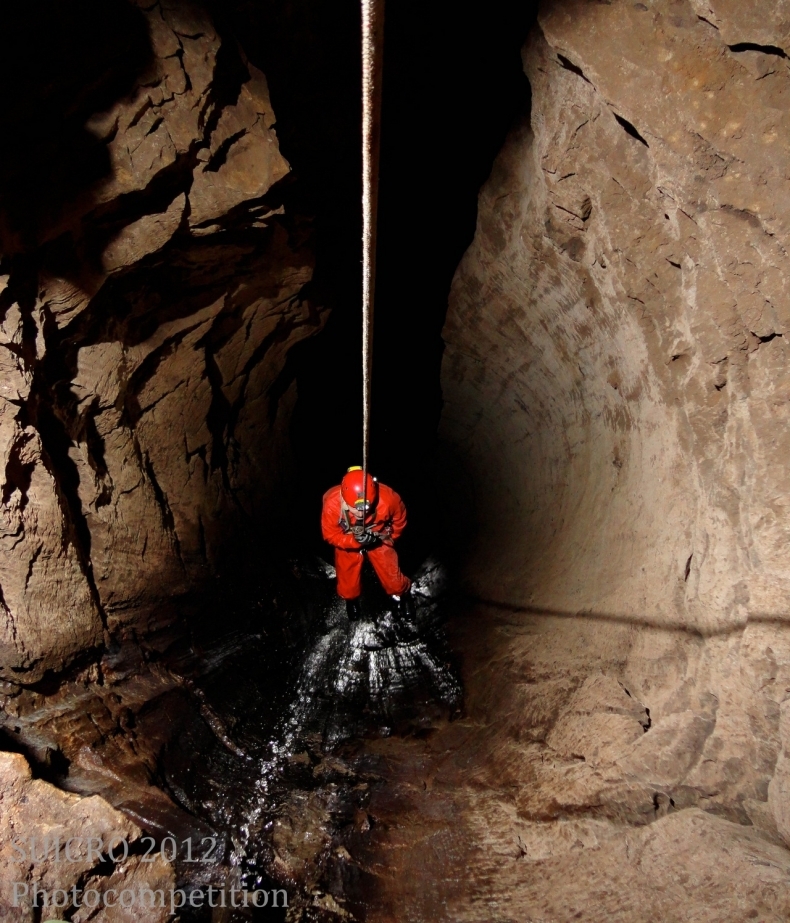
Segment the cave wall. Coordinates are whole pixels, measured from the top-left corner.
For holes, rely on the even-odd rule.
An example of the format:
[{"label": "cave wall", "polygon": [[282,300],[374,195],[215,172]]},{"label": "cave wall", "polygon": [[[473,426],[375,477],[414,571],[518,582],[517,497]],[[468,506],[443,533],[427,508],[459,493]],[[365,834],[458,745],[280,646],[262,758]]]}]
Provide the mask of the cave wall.
[{"label": "cave wall", "polygon": [[513,129],[480,196],[477,234],[454,279],[444,337],[442,449],[464,528],[473,543],[464,568],[472,594],[522,618],[556,616],[551,635],[564,620],[583,621],[597,639],[587,652],[543,639],[527,659],[549,657],[571,686],[574,657],[597,662],[649,709],[653,729],[637,742],[583,721],[557,751],[595,764],[619,759],[629,777],[671,793],[679,806],[698,805],[790,841],[787,813],[790,665],[787,471],[789,406],[787,261],[790,152],[787,139],[789,12],[785,3],[737,4],[728,0],[646,0],[642,2],[544,2],[522,56],[533,94],[531,110]]},{"label": "cave wall", "polygon": [[[120,858],[129,847],[140,849],[143,830],[99,797],[84,797],[62,791],[39,778],[35,778],[22,755],[2,752],[0,756],[0,780],[3,792],[3,811],[0,817],[0,894],[4,918],[14,923],[31,923],[41,915],[47,901],[62,911],[63,891],[82,902],[86,891],[93,890],[100,896],[96,901],[113,903],[120,889],[129,888],[139,894],[141,889],[172,891],[176,885],[173,865],[158,854],[148,859],[138,855]],[[170,918],[167,907],[136,907],[138,918],[148,923],[163,923]],[[107,846],[112,846],[120,861],[112,861],[107,855]],[[75,919],[84,919],[82,910],[75,907]],[[101,851],[103,861],[97,862],[97,848]],[[105,910],[102,914],[106,919],[112,911]],[[88,904],[96,898],[88,894]]]},{"label": "cave wall", "polygon": [[[25,143],[6,148],[0,202],[0,480],[0,611],[0,678],[30,683],[117,632],[144,632],[172,618],[166,601],[201,585],[272,515],[288,457],[287,424],[296,395],[285,369],[290,346],[319,328],[323,315],[303,293],[313,271],[306,224],[283,203],[290,167],[279,151],[266,79],[246,58],[234,35],[220,32],[204,5],[179,2],[86,2],[64,11],[41,1],[3,25],[19,46],[17,66],[2,69],[12,108],[8,134],[30,130]],[[39,74],[28,63],[33,39],[53,53]]]}]

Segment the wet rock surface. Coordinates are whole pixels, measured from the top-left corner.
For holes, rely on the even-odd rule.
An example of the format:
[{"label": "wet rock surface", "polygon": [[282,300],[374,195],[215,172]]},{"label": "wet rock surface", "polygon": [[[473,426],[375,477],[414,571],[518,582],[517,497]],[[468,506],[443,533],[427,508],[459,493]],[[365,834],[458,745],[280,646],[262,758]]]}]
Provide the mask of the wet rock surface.
[{"label": "wet rock surface", "polygon": [[[349,625],[342,602],[334,594],[333,569],[320,560],[290,563],[290,576],[216,595],[191,622],[188,637],[162,636],[160,656],[143,658],[139,647],[131,644],[109,651],[102,661],[53,690],[11,689],[3,702],[3,727],[7,743],[27,753],[37,770],[70,792],[102,796],[106,811],[111,803],[157,842],[176,842],[175,882],[187,891],[210,886],[250,892],[286,887],[289,897],[288,920],[360,919],[362,882],[369,874],[356,857],[374,825],[366,809],[372,793],[387,783],[365,741],[384,736],[422,736],[461,712],[461,688],[444,639],[442,601],[447,582],[441,565],[429,560],[415,580],[416,621],[407,627],[393,617],[390,600],[370,581],[363,620]],[[284,909],[255,910],[253,919],[284,919]],[[199,911],[187,910],[190,919],[203,920]],[[250,910],[228,919],[248,919]]]},{"label": "wet rock surface", "polygon": [[[292,897],[288,920],[359,918],[360,880],[368,874],[355,857],[372,826],[366,807],[372,791],[388,783],[366,751],[365,739],[428,733],[433,726],[459,714],[462,691],[443,636],[442,594],[447,580],[437,562],[428,561],[415,581],[416,623],[411,630],[392,617],[391,602],[371,581],[366,590],[363,621],[349,624],[341,601],[334,594],[333,570],[318,560],[317,566],[295,563],[287,630],[301,637],[278,682],[260,677],[271,692],[249,681],[256,674],[232,657],[201,683],[210,701],[216,702],[220,714],[229,714],[233,740],[245,750],[241,761],[207,737],[204,728],[186,729],[171,747],[163,765],[168,786],[192,812],[229,833],[242,882],[252,887],[262,872],[289,887]],[[205,754],[199,767],[188,755],[196,752]],[[271,709],[268,719],[259,717],[261,707]],[[247,678],[243,685],[233,681],[239,675]],[[256,701],[259,715],[248,706]]]}]

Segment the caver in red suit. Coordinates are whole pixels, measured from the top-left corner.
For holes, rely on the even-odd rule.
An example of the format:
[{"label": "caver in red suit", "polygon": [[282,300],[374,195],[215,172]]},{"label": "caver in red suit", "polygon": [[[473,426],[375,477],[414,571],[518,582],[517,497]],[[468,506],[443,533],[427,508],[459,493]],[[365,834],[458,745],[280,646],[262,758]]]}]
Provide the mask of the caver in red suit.
[{"label": "caver in red suit", "polygon": [[385,484],[379,483],[368,474],[365,487],[362,469],[355,467],[349,469],[341,484],[329,489],[323,497],[322,530],[324,539],[334,547],[338,595],[346,601],[349,616],[352,620],[360,617],[361,576],[365,558],[370,561],[385,591],[394,598],[401,613],[406,616],[413,616],[413,603],[410,593],[411,581],[401,572],[394,543],[404,531],[407,521],[406,507],[398,494]]}]

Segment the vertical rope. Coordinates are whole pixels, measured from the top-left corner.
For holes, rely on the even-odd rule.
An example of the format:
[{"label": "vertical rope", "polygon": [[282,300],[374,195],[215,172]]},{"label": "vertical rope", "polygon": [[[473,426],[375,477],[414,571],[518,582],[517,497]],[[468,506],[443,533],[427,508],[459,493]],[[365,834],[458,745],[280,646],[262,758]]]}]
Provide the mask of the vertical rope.
[{"label": "vertical rope", "polygon": [[362,301],[363,451],[363,490],[367,501],[367,478],[370,432],[373,315],[374,309],[379,156],[380,140],[381,87],[383,68],[383,38],[384,0],[361,0],[362,8],[362,214],[363,220],[362,243],[363,254]]}]

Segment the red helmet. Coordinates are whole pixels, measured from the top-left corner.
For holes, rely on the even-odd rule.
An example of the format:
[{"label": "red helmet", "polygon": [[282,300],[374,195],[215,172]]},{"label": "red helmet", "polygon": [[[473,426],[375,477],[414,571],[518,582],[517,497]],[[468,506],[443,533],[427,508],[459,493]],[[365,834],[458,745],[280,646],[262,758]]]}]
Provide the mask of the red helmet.
[{"label": "red helmet", "polygon": [[341,495],[346,504],[350,507],[359,510],[365,506],[365,513],[375,505],[378,498],[378,485],[376,479],[367,473],[366,490],[363,484],[363,469],[358,466],[349,468],[341,483]]}]

